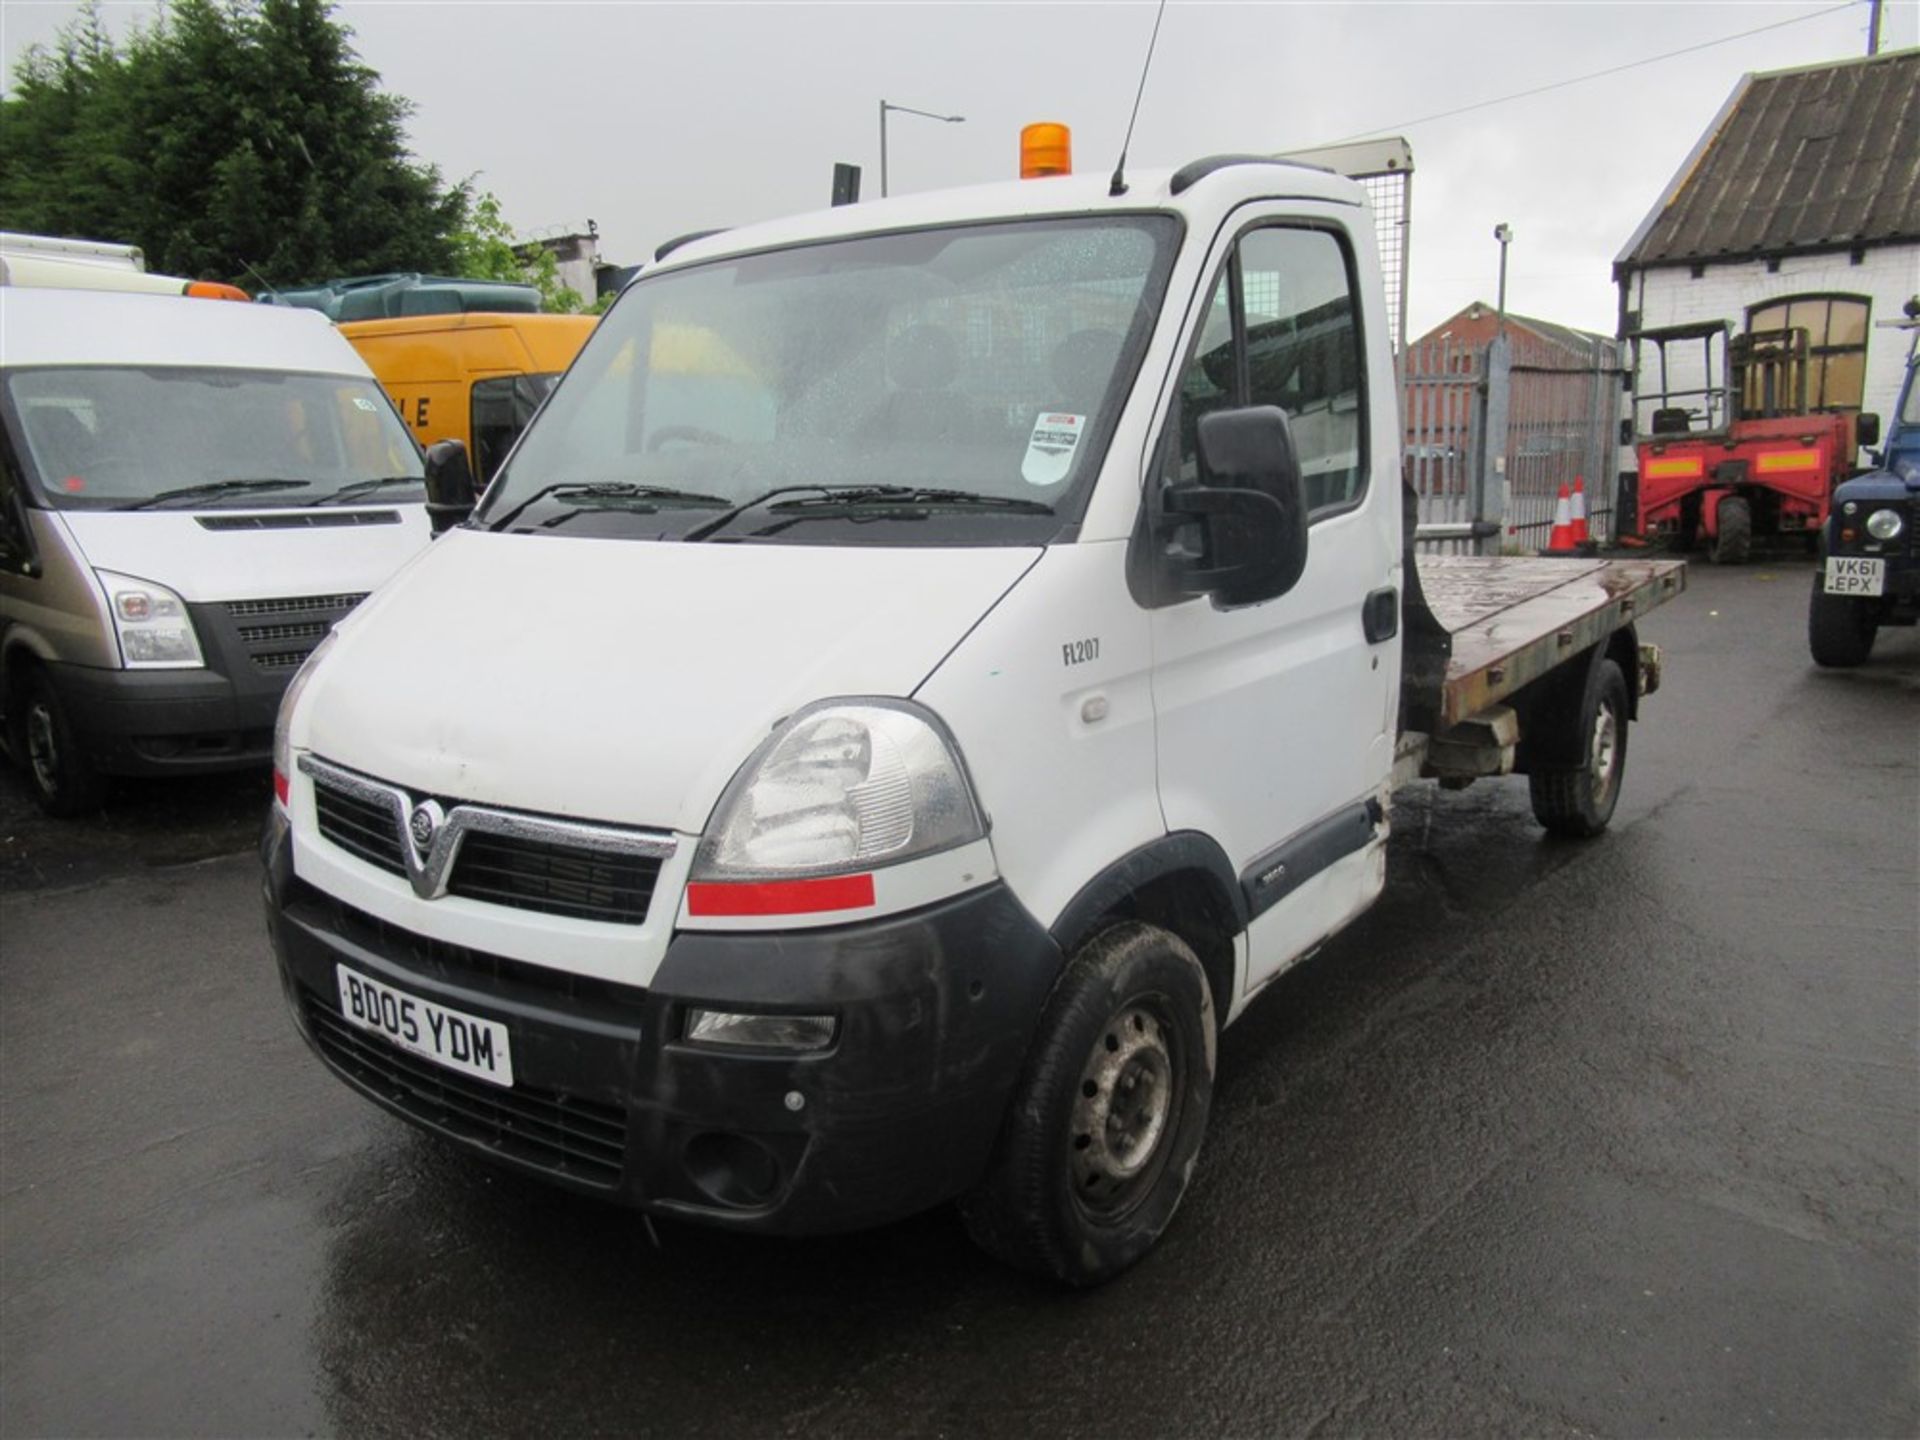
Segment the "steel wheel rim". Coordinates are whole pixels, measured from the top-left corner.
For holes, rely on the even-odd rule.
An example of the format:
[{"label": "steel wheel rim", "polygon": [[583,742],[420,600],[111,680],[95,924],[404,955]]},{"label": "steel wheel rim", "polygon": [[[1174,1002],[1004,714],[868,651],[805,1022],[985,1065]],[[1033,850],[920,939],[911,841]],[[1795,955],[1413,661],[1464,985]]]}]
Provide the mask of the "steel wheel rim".
[{"label": "steel wheel rim", "polygon": [[1069,1140],[1069,1167],[1076,1204],[1094,1216],[1111,1219],[1127,1213],[1151,1189],[1163,1164],[1183,1088],[1184,1073],[1173,1034],[1159,1006],[1147,1001],[1133,1001],[1118,1011],[1101,1030],[1081,1076],[1072,1111]]},{"label": "steel wheel rim", "polygon": [[1598,707],[1590,740],[1589,765],[1592,778],[1593,797],[1596,802],[1604,802],[1613,784],[1619,750],[1619,732],[1617,718],[1610,706],[1603,704]]},{"label": "steel wheel rim", "polygon": [[58,792],[58,754],[50,708],[43,701],[30,706],[26,718],[26,734],[29,763],[36,782],[44,793],[51,795]]}]

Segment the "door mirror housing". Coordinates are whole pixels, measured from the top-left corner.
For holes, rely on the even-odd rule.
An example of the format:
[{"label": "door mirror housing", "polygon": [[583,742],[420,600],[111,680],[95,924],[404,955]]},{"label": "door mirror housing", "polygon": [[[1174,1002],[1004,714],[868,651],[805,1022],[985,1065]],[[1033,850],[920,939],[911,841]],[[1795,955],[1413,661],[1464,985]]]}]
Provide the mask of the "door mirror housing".
[{"label": "door mirror housing", "polygon": [[1856,443],[1858,447],[1865,448],[1877,446],[1881,438],[1881,423],[1879,415],[1873,412],[1861,412],[1856,418]]},{"label": "door mirror housing", "polygon": [[1173,582],[1186,594],[1210,594],[1225,606],[1252,604],[1284,595],[1296,585],[1304,571],[1308,550],[1307,504],[1289,422],[1279,407],[1260,406],[1210,412],[1199,419],[1197,437],[1202,483],[1170,486],[1161,501],[1173,525],[1198,521],[1200,550],[1173,558]]},{"label": "door mirror housing", "polygon": [[433,533],[437,535],[468,518],[476,503],[475,485],[466,447],[462,441],[446,438],[427,447],[425,458],[425,484],[427,492],[427,509]]}]

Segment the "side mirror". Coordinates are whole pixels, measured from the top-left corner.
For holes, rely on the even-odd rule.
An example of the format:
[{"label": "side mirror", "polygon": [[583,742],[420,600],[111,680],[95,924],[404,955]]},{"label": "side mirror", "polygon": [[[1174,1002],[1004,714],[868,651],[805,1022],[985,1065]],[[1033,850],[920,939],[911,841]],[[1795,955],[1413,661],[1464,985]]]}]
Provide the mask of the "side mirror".
[{"label": "side mirror", "polygon": [[433,533],[437,535],[462,522],[472,513],[476,500],[475,486],[465,444],[458,440],[448,439],[435,442],[427,448],[425,459],[425,484],[427,492],[427,509]]},{"label": "side mirror", "polygon": [[1197,440],[1204,483],[1172,486],[1163,495],[1164,508],[1175,521],[1199,521],[1200,552],[1174,561],[1174,581],[1188,594],[1213,594],[1223,605],[1243,605],[1275,598],[1294,588],[1304,571],[1308,552],[1307,511],[1296,451],[1286,415],[1279,407],[1265,406],[1212,412],[1199,418]]},{"label": "side mirror", "polygon": [[1856,443],[1861,448],[1877,446],[1881,438],[1881,422],[1878,413],[1862,412],[1856,418]]},{"label": "side mirror", "polygon": [[1630,417],[1620,419],[1618,430],[1620,446],[1633,446],[1635,439],[1635,421]]}]

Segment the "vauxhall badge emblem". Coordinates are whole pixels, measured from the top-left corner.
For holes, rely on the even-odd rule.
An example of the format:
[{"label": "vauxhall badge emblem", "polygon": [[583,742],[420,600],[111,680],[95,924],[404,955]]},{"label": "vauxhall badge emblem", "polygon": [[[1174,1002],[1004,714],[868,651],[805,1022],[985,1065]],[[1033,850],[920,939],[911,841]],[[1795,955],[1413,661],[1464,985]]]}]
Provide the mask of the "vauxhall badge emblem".
[{"label": "vauxhall badge emblem", "polygon": [[411,812],[408,823],[410,836],[416,849],[423,857],[431,851],[435,837],[445,817],[440,807],[434,800],[425,800],[416,805]]}]

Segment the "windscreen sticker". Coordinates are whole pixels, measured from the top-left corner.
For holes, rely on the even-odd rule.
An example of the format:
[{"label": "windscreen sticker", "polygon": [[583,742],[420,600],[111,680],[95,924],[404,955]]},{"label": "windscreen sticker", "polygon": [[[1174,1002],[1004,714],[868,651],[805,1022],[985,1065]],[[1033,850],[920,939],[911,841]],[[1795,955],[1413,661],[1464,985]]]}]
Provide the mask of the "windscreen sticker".
[{"label": "windscreen sticker", "polygon": [[361,410],[369,412],[377,412],[377,406],[375,402],[364,397],[354,397],[354,405]]},{"label": "windscreen sticker", "polygon": [[1022,478],[1036,488],[1057,485],[1066,479],[1081,440],[1086,420],[1084,415],[1043,411],[1036,419],[1022,467]]}]

